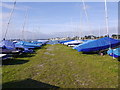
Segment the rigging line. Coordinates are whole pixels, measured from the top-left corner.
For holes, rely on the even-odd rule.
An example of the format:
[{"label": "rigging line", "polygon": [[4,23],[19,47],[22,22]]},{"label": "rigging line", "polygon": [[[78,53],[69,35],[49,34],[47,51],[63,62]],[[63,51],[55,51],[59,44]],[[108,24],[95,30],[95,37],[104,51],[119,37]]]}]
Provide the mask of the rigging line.
[{"label": "rigging line", "polygon": [[89,29],[91,30],[90,24],[87,11],[86,8],[86,6],[84,0],[82,0],[83,6],[83,7],[85,14],[87,21]]},{"label": "rigging line", "polygon": [[13,9],[11,10],[9,19],[7,25],[4,38],[5,39],[7,34],[10,23],[11,19],[12,16],[16,5],[16,0],[15,1],[13,7]]},{"label": "rigging line", "polygon": [[23,41],[25,39],[24,34],[25,25],[27,20],[26,21],[27,17],[27,11],[28,13],[27,9],[28,10],[26,7],[26,11],[24,21],[23,26],[22,35]]},{"label": "rigging line", "polygon": [[[73,19],[71,16],[70,21],[70,26],[72,29],[72,31],[74,30]],[[74,37],[74,34],[71,36]],[[73,32],[73,33],[74,33],[75,32]]]},{"label": "rigging line", "polygon": [[82,23],[83,25],[82,19],[83,15],[82,17],[83,12],[81,10],[80,17],[80,38],[82,38],[82,31],[83,28],[82,25],[83,27]]},{"label": "rigging line", "polygon": [[99,24],[99,36],[98,36],[100,39],[100,32],[101,28]]}]

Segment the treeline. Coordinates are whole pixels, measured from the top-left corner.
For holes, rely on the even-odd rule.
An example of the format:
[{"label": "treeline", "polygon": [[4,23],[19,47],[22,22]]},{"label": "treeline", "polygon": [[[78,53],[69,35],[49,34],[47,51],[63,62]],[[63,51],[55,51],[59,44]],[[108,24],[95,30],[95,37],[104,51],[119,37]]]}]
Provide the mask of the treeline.
[{"label": "treeline", "polygon": [[120,39],[120,35],[113,34],[112,37],[112,38],[116,39]]},{"label": "treeline", "polygon": [[[88,36],[80,37],[76,36],[71,38],[69,37],[67,37],[67,39],[71,40],[69,39],[76,40],[83,39],[81,40],[88,39],[97,39],[105,37],[110,37],[110,36],[107,35],[98,37],[99,36],[89,35]],[[120,35],[113,34],[111,37],[112,38],[116,39],[120,39]]]}]

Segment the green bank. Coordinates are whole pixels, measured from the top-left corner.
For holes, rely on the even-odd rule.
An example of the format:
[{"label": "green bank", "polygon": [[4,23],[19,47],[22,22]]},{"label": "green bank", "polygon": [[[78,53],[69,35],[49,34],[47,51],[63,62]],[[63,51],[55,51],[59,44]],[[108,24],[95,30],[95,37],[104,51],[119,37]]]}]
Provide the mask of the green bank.
[{"label": "green bank", "polygon": [[36,50],[36,53],[32,54],[28,54],[19,56],[18,57],[13,59],[14,60],[7,60],[3,62],[2,71],[2,82],[3,88],[24,88],[22,87],[29,88],[116,88],[118,85],[118,65],[119,63],[117,59],[111,59],[113,58],[107,55],[102,56],[95,54],[83,54],[74,50],[70,47],[65,46],[63,45],[57,44],[55,45],[47,45],[41,48]]}]

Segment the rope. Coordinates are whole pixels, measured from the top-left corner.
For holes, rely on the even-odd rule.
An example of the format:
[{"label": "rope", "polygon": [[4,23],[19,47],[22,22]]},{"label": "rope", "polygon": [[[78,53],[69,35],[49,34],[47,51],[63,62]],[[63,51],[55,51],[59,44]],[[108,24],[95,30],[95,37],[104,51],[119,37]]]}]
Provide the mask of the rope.
[{"label": "rope", "polygon": [[99,36],[98,36],[100,39],[100,32],[101,28],[99,24]]},{"label": "rope", "polygon": [[82,11],[80,14],[80,38],[82,38],[82,28],[83,30],[82,25]]},{"label": "rope", "polygon": [[10,12],[10,16],[8,21],[5,33],[4,40],[5,40],[8,30],[10,24],[11,18],[13,14],[15,8],[16,2],[16,0],[15,0],[12,11]]},{"label": "rope", "polygon": [[88,14],[86,8],[86,6],[84,0],[82,0],[84,10],[87,21],[89,29],[91,30],[91,27],[89,26],[91,26],[89,21]]},{"label": "rope", "polygon": [[24,34],[25,25],[27,20],[26,21],[27,17],[27,7],[26,10],[25,17],[23,25],[22,35],[23,41],[25,39]]}]

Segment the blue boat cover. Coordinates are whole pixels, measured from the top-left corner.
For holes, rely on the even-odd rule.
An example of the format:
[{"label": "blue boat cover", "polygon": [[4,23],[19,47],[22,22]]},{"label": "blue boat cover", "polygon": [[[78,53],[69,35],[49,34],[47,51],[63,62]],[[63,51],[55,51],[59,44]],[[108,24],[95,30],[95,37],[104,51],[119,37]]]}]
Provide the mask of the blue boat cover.
[{"label": "blue boat cover", "polygon": [[24,48],[23,54],[24,53],[33,53],[34,51],[32,49]]},{"label": "blue boat cover", "polygon": [[105,38],[101,38],[96,40],[91,41],[87,43],[80,44],[79,47],[75,48],[75,50],[76,48],[78,52],[90,52],[102,50],[106,49],[110,47],[112,48],[117,46],[120,45],[120,40],[116,40],[108,37],[103,37]]},{"label": "blue boat cover", "polygon": [[33,44],[42,44],[42,42],[32,41],[34,42],[30,42]]},{"label": "blue boat cover", "polygon": [[17,47],[23,45],[21,46],[30,47],[41,47],[41,45],[39,45],[27,42],[23,41],[19,41],[21,42],[18,42],[14,45]]},{"label": "blue boat cover", "polygon": [[113,57],[117,57],[115,58],[120,57],[120,48],[115,48],[117,49],[110,49],[107,51],[108,55],[112,56]]},{"label": "blue boat cover", "polygon": [[6,49],[15,49],[15,46],[13,42],[12,41],[4,40],[1,42],[0,43],[0,47]]},{"label": "blue boat cover", "polygon": [[21,48],[26,49],[24,48],[33,49],[36,47],[23,46],[25,45],[19,44],[18,43],[16,44],[15,45],[16,48]]}]

